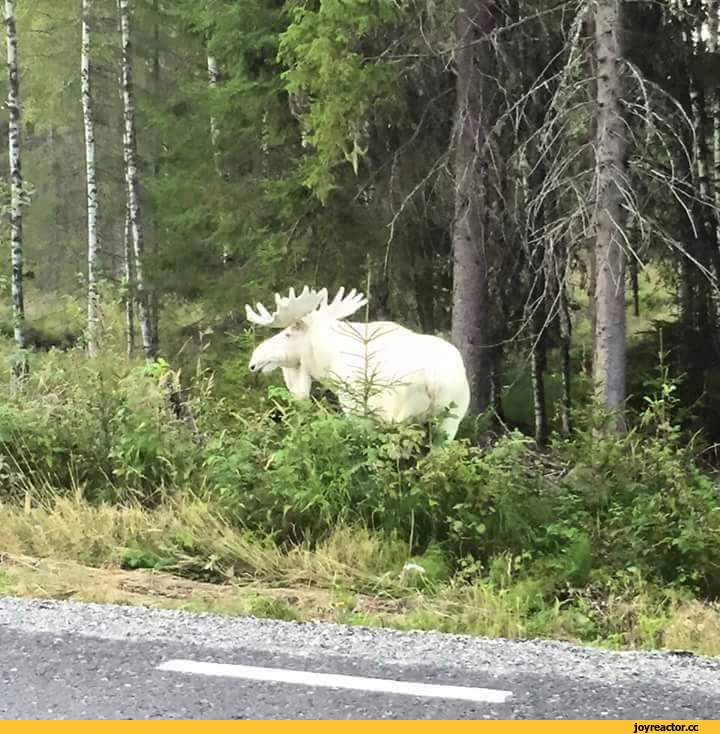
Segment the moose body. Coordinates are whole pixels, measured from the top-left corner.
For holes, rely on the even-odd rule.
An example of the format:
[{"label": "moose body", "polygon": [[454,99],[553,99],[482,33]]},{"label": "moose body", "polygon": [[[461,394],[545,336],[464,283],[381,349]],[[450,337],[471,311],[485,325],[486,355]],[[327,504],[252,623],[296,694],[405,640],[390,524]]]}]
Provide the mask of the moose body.
[{"label": "moose body", "polygon": [[418,334],[394,322],[349,322],[342,320],[367,303],[363,296],[353,291],[344,299],[342,288],[332,303],[327,304],[327,291],[308,291],[307,287],[298,298],[293,293],[286,300],[276,296],[277,310],[272,316],[258,304],[259,316],[247,307],[248,319],[284,330],[259,345],[251,356],[249,368],[253,371],[268,372],[280,367],[287,388],[295,398],[308,399],[313,381],[328,383],[335,389],[343,412],[358,414],[367,413],[387,422],[423,420],[445,413],[440,424],[441,431],[448,440],[453,440],[470,403],[470,391],[463,361],[457,349],[447,341],[435,336]]}]

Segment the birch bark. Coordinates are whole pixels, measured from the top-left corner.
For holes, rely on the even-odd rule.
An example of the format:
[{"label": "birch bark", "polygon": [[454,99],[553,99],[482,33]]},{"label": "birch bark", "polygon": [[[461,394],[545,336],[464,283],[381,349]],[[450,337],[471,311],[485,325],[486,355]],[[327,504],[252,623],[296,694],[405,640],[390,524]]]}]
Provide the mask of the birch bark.
[{"label": "birch bark", "polygon": [[123,236],[123,258],[124,270],[123,275],[125,318],[126,353],[129,360],[134,356],[135,346],[135,332],[134,299],[133,295],[134,284],[132,239],[129,209],[126,206],[126,212]]},{"label": "birch bark", "polygon": [[566,286],[564,278],[560,285],[559,304],[560,357],[561,361],[561,382],[562,386],[561,401],[561,428],[563,435],[569,436],[571,431],[571,411],[572,407],[571,384],[571,319]]},{"label": "birch bark", "polygon": [[117,0],[120,21],[121,41],[121,83],[124,119],[124,155],[127,195],[134,260],[135,280],[140,326],[144,356],[147,361],[151,362],[155,360],[157,355],[153,335],[151,314],[144,269],[144,235],[141,211],[139,177],[137,158],[136,117],[133,77],[132,72],[132,51],[129,0]]},{"label": "birch bark", "polygon": [[[223,180],[227,177],[224,165],[222,150],[220,144],[220,129],[219,124],[215,115],[210,113],[210,126],[211,140],[216,173],[219,179]],[[208,83],[212,95],[219,85],[220,79],[220,75],[219,68],[216,57],[207,49],[207,61]],[[222,258],[223,265],[227,265],[230,260],[230,253],[227,247],[223,245]]]},{"label": "birch bark", "polygon": [[[161,41],[160,28],[160,16],[161,8],[159,0],[153,0],[152,6],[154,19],[153,38],[153,49],[151,69],[152,87],[153,93],[156,99],[161,98],[162,92],[160,87],[161,73],[160,45]],[[150,318],[152,331],[153,349],[157,355],[159,347],[159,326],[160,304],[158,289],[154,287],[149,295]],[[157,261],[159,246],[160,230],[157,211],[152,211],[150,220],[152,232],[151,237],[153,259]],[[159,132],[154,142],[152,174],[156,181],[160,176],[162,143]]]},{"label": "birch bark", "polygon": [[87,204],[87,268],[88,272],[87,311],[87,348],[90,357],[96,357],[99,351],[99,323],[98,256],[99,252],[97,223],[98,211],[98,194],[96,172],[96,157],[95,124],[91,77],[91,39],[90,16],[92,9],[92,0],[82,0],[81,45],[81,90],[85,143]]},{"label": "birch bark", "polygon": [[[222,157],[219,144],[220,132],[219,126],[215,116],[211,111],[210,118],[210,124],[211,140],[213,151],[216,172],[219,177],[223,177],[223,168]],[[207,57],[208,84],[212,94],[217,89],[220,78],[219,69],[216,58],[208,49]]]},{"label": "birch bark", "polygon": [[15,339],[18,346],[24,348],[24,341],[22,337],[22,321],[24,314],[22,283],[23,251],[22,246],[22,214],[21,203],[23,184],[21,160],[21,135],[20,84],[19,80],[15,7],[15,0],[5,0],[5,16],[7,52],[9,129],[9,152],[11,187],[11,203],[10,220],[11,226],[12,288],[13,313],[15,324]]},{"label": "birch bark", "polygon": [[[711,109],[713,140],[713,170],[712,174],[714,195],[716,228],[716,243],[720,249],[720,92],[715,88],[711,95]],[[720,0],[709,0],[707,5],[708,13],[708,49],[711,54],[716,54],[718,50],[718,34],[720,19]]]},{"label": "birch bark", "polygon": [[[18,63],[18,46],[16,26],[16,0],[5,0],[5,17],[8,81],[8,92],[7,105],[9,113],[8,141],[11,187],[10,221],[11,269],[11,292],[14,339],[17,350],[24,350],[26,345],[25,319],[23,289],[23,224],[22,215],[23,193],[23,183],[21,157],[21,124],[20,83]],[[13,376],[19,380],[27,373],[27,360],[22,356],[13,367]]]},{"label": "birch bark", "polygon": [[[683,37],[686,43],[689,60],[693,62],[689,80],[689,86],[694,135],[694,156],[696,163],[692,175],[699,197],[698,218],[702,224],[699,235],[694,244],[697,251],[706,257],[709,253],[711,266],[716,282],[707,284],[703,279],[699,284],[699,303],[704,309],[708,300],[705,296],[709,284],[710,289],[709,300],[715,325],[714,335],[717,339],[717,328],[720,323],[720,292],[716,284],[720,276],[720,242],[717,238],[718,226],[717,216],[708,206],[715,198],[713,181],[714,177],[714,152],[708,144],[709,138],[708,134],[712,128],[712,115],[708,116],[708,112],[712,110],[713,93],[709,89],[702,75],[695,72],[694,68],[701,66],[713,42],[709,39],[706,47],[703,35],[706,17],[699,7],[694,9],[694,15],[689,15],[683,31]],[[686,269],[688,274],[692,271]]]}]

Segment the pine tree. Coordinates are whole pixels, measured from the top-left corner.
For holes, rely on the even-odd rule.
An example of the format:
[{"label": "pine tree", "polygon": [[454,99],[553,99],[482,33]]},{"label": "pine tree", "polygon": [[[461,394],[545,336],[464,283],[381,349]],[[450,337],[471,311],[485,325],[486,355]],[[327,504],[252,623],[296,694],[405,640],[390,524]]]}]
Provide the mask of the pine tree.
[{"label": "pine tree", "polygon": [[471,412],[476,414],[486,409],[489,403],[491,366],[489,347],[489,252],[492,242],[485,215],[488,203],[486,174],[489,170],[486,143],[489,122],[485,117],[483,93],[483,66],[487,67],[489,55],[487,34],[495,27],[495,0],[472,0],[462,4],[457,17],[457,46],[455,50],[456,94],[454,152],[453,283],[452,340],[462,354],[468,374],[472,393]]},{"label": "pine tree", "polygon": [[[622,35],[622,0],[598,0],[595,7],[595,57],[597,68],[597,119],[595,124],[597,161],[595,241],[594,253],[596,274],[594,295],[595,321],[594,378],[598,400],[607,410],[622,411],[625,398],[626,350],[624,223],[623,189],[627,184],[625,128],[621,108],[624,86],[623,80]],[[618,429],[624,425],[623,420],[618,420]]]}]

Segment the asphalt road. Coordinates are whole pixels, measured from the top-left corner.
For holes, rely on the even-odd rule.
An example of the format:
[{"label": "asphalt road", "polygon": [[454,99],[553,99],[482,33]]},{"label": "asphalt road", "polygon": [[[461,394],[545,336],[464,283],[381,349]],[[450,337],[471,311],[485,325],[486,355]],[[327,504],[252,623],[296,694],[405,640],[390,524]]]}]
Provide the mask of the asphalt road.
[{"label": "asphalt road", "polygon": [[409,633],[315,623],[304,624],[132,608],[0,598],[0,719],[162,718],[214,719],[301,718],[330,719],[363,718],[445,719],[548,718],[704,719],[720,717],[720,659],[657,653],[612,653],[547,642],[494,640],[429,633]]}]

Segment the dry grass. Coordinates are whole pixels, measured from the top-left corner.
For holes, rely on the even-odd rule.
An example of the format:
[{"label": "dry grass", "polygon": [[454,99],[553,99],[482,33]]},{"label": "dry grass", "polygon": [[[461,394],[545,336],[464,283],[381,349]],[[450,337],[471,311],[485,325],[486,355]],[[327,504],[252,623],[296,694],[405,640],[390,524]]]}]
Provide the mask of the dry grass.
[{"label": "dry grass", "polygon": [[663,631],[663,637],[664,647],[678,650],[698,651],[705,655],[714,656],[720,656],[720,604],[716,603],[712,604],[702,603],[698,601],[691,601],[680,605],[671,616],[666,627]]},{"label": "dry grass", "polygon": [[248,615],[294,618],[308,617],[327,620],[334,619],[337,614],[333,591],[324,589],[291,589],[264,587],[252,584],[215,584],[185,579],[167,573],[141,569],[131,571],[120,569],[93,568],[69,561],[56,561],[4,554],[0,559],[0,593],[24,597],[45,598],[211,612],[234,615]]},{"label": "dry grass", "polygon": [[[541,627],[523,612],[519,603],[513,606],[509,599],[480,586],[450,589],[433,596],[412,593],[403,598],[393,598],[311,586],[290,588],[269,586],[259,582],[215,584],[185,579],[165,572],[87,567],[72,561],[58,561],[5,554],[0,559],[0,594],[162,608],[235,615],[250,615],[291,620],[307,620],[384,626],[405,629],[427,629],[510,638],[537,636],[586,643],[573,632],[570,616],[548,613]],[[663,618],[647,619],[623,635],[624,644],[612,647],[684,650],[711,656],[720,655],[720,605],[686,601],[675,604]]]},{"label": "dry grass", "polygon": [[340,585],[358,587],[393,586],[391,567],[396,567],[398,577],[404,561],[403,548],[366,531],[340,528],[326,541],[313,549],[301,545],[285,553],[273,542],[233,528],[215,514],[207,504],[197,499],[178,499],[150,512],[138,506],[91,505],[78,496],[69,498],[55,498],[49,501],[27,500],[24,508],[13,504],[0,505],[0,550],[11,555],[77,562],[88,566],[118,568],[126,564],[133,549],[147,560],[159,559],[166,569],[181,573],[211,576],[215,579],[251,581],[260,578],[266,583],[296,587],[306,585],[333,587]]},{"label": "dry grass", "polygon": [[[0,505],[0,594],[124,604],[280,618],[380,625],[408,629],[431,629],[509,638],[541,637],[626,648],[665,648],[687,650],[706,655],[720,655],[720,604],[660,596],[643,587],[619,596],[609,596],[594,606],[546,603],[533,580],[519,581],[502,589],[483,579],[472,584],[450,580],[418,585],[403,577],[402,568],[407,559],[404,544],[391,542],[367,531],[339,528],[326,542],[314,548],[300,546],[285,553],[272,542],[232,528],[197,499],[176,500],[151,512],[136,506],[90,505],[77,496],[44,503],[28,500],[25,506]],[[129,559],[136,565],[158,565],[163,571],[143,568],[128,571]]]}]

